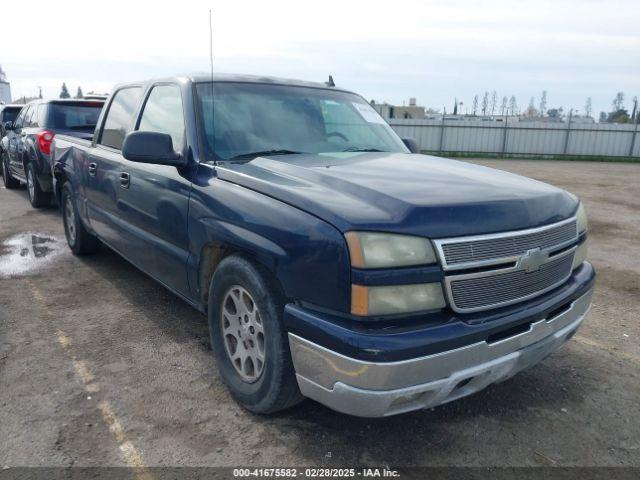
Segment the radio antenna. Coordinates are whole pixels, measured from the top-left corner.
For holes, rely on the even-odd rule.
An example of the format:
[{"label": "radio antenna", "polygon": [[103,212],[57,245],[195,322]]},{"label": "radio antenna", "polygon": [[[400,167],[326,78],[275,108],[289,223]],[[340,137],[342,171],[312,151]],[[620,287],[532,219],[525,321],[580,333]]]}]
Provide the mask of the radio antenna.
[{"label": "radio antenna", "polygon": [[210,65],[211,87],[211,143],[212,151],[213,149],[214,162],[215,164],[215,118],[214,95],[214,75],[213,52],[213,39],[212,16],[212,11],[213,10],[209,9],[209,23],[210,45]]}]

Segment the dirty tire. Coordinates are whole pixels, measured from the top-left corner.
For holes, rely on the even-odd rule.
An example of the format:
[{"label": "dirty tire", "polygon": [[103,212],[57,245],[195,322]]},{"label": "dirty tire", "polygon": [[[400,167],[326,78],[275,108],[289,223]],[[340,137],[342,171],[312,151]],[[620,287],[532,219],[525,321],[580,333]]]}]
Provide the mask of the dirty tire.
[{"label": "dirty tire", "polygon": [[1,160],[2,164],[2,176],[4,184],[7,189],[16,189],[20,186],[20,182],[11,175],[8,165],[7,153],[3,152]]},{"label": "dirty tire", "polygon": [[[221,378],[237,402],[250,411],[259,414],[269,414],[288,408],[303,400],[297,384],[286,332],[283,325],[284,299],[276,280],[262,267],[238,255],[232,255],[221,261],[214,274],[209,291],[208,304],[209,329],[213,351]],[[252,298],[259,311],[264,331],[264,362],[260,377],[251,382],[244,380],[232,362],[227,350],[226,342],[221,321],[222,317],[223,301],[231,289],[236,286],[242,287]]]},{"label": "dirty tire", "polygon": [[27,181],[27,188],[29,200],[31,204],[34,208],[42,208],[51,205],[51,193],[43,191],[39,184],[33,163],[29,162],[27,165],[26,173]]},{"label": "dirty tire", "polygon": [[93,235],[86,230],[78,214],[77,203],[71,185],[67,182],[63,187],[61,199],[61,206],[65,235],[69,246],[73,253],[80,256],[92,254],[97,251],[100,245],[100,241]]}]

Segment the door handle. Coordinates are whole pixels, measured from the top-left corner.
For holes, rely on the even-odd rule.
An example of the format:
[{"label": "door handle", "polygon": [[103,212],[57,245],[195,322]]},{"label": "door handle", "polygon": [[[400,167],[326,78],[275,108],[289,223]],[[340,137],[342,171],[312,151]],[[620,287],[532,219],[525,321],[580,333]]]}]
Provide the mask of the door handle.
[{"label": "door handle", "polygon": [[97,172],[97,164],[95,163],[90,163],[88,169],[90,177],[91,176],[96,176]]},{"label": "door handle", "polygon": [[120,175],[120,186],[123,188],[129,188],[130,182],[130,176],[128,173],[124,172],[123,171]]}]

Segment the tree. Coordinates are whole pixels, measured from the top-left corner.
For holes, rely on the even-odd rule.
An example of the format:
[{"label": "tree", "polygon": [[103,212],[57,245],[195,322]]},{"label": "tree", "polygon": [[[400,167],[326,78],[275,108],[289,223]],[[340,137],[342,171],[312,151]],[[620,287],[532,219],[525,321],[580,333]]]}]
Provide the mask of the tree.
[{"label": "tree", "polygon": [[509,110],[511,111],[511,115],[515,115],[517,108],[516,98],[513,94],[510,98],[509,103]]},{"label": "tree", "polygon": [[66,83],[63,83],[62,86],[61,92],[59,96],[59,98],[65,99],[70,98],[70,95],[67,88]]},{"label": "tree", "polygon": [[549,118],[560,119],[564,118],[563,117],[563,107],[558,107],[560,108],[552,108],[547,110],[547,114]]},{"label": "tree", "polygon": [[508,99],[507,96],[503,96],[501,104],[501,115],[505,115],[505,113],[508,113],[507,108]]},{"label": "tree", "polygon": [[618,92],[612,103],[613,108],[614,112],[616,112],[623,109],[624,107],[624,100],[625,96],[623,92]]},{"label": "tree", "polygon": [[75,98],[79,98],[77,99],[83,98],[83,94],[82,90],[80,86],[78,86],[77,91]]},{"label": "tree", "polygon": [[585,114],[587,117],[591,117],[592,109],[592,101],[591,97],[588,97],[586,100],[584,108],[585,112]]},{"label": "tree", "polygon": [[487,113],[488,108],[489,104],[489,92],[487,91],[485,91],[482,102],[482,113],[484,117]]},{"label": "tree", "polygon": [[607,123],[631,123],[632,121],[629,115],[627,110],[623,108],[609,113],[607,117]]},{"label": "tree", "polygon": [[457,115],[458,109],[458,102],[456,97],[454,100],[454,102],[453,115]]},{"label": "tree", "polygon": [[536,117],[539,115],[539,111],[535,108],[535,98],[531,96],[530,100],[529,105],[526,111],[526,116],[531,117]]},{"label": "tree", "polygon": [[492,117],[494,115],[497,104],[497,92],[495,89],[492,93],[491,100],[491,113]]},{"label": "tree", "polygon": [[479,99],[477,93],[474,97],[472,107],[472,112],[475,117],[477,112],[478,106],[478,101]]},{"label": "tree", "polygon": [[638,104],[638,100],[637,96],[634,96],[633,99],[634,105],[633,103],[633,108],[632,112],[631,117],[632,122],[637,121],[637,116]]},{"label": "tree", "polygon": [[541,96],[539,107],[540,115],[544,116],[546,112],[547,98],[547,91],[543,89]]}]

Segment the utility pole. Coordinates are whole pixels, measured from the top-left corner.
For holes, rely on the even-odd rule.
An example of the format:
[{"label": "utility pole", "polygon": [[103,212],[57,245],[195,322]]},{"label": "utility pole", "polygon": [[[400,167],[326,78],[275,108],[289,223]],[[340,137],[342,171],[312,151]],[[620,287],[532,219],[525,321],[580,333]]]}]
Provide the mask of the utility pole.
[{"label": "utility pole", "polygon": [[573,109],[570,109],[570,110],[568,118],[568,122],[566,134],[564,147],[563,154],[566,155],[568,150],[569,141],[571,124],[572,122]]},{"label": "utility pole", "polygon": [[[633,132],[632,137],[631,143],[629,151],[629,157],[633,157],[634,150],[638,131],[638,125],[640,118],[640,114],[637,114],[635,118],[635,127]],[[636,103],[637,105],[637,101],[636,99]]]}]

